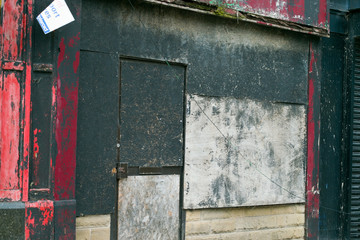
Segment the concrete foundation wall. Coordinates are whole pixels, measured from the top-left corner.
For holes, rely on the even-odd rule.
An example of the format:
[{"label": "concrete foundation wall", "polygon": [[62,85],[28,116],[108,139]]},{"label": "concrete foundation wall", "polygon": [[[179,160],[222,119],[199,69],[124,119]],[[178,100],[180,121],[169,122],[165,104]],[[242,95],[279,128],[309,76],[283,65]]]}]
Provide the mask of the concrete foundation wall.
[{"label": "concrete foundation wall", "polygon": [[304,239],[305,230],[305,212],[304,214],[305,207],[302,203],[289,205],[260,206],[254,207],[228,208],[218,209],[190,210],[186,211],[186,240],[227,240],[240,239],[244,240],[249,239]]},{"label": "concrete foundation wall", "polygon": [[[291,204],[287,205],[260,206],[252,207],[230,208],[188,210],[186,212],[185,240],[227,240],[240,239],[244,240],[251,239],[304,239],[305,229],[305,204]],[[92,215],[94,216],[78,217],[76,221],[76,240],[110,240],[110,215]],[[148,238],[148,240],[157,239],[154,234],[154,238]]]},{"label": "concrete foundation wall", "polygon": [[110,215],[94,215],[90,216],[80,217],[76,218],[76,239],[79,240],[109,240],[110,238]]}]

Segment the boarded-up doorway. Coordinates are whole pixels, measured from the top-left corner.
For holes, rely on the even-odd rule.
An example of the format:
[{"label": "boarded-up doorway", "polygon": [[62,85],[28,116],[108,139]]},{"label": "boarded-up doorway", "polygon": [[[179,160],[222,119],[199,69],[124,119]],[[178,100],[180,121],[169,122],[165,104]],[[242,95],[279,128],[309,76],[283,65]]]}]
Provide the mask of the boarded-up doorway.
[{"label": "boarded-up doorway", "polygon": [[181,216],[180,205],[180,181],[183,164],[183,132],[185,67],[168,63],[130,59],[120,59],[120,90],[119,139],[119,162],[121,171],[119,183],[118,214],[118,239],[178,239],[180,235],[180,220]]}]

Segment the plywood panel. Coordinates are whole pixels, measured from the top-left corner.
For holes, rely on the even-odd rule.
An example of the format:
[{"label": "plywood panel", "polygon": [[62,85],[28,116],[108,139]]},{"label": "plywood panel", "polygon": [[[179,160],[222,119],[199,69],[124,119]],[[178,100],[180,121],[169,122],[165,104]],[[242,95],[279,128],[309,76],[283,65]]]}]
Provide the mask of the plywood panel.
[{"label": "plywood panel", "polygon": [[138,239],[155,240],[170,239],[174,240],[179,238],[179,187],[180,177],[177,175],[159,175],[157,176],[132,176],[119,182],[119,186],[118,237],[119,240],[140,240]]},{"label": "plywood panel", "polygon": [[184,199],[184,205],[186,209],[198,208],[243,206],[277,204],[303,202],[305,189],[304,172],[304,162],[306,158],[305,138],[306,134],[306,107],[302,105],[295,105],[279,103],[266,103],[245,99],[206,97],[193,95],[186,98],[188,102],[186,120]]}]

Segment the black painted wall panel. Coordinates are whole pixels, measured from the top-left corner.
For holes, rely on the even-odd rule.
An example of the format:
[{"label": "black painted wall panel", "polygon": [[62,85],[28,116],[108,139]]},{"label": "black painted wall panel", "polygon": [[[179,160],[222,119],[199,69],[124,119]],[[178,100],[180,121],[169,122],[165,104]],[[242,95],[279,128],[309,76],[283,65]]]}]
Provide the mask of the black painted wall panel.
[{"label": "black painted wall panel", "polygon": [[169,60],[176,62],[189,63],[188,69],[187,92],[200,95],[245,97],[253,99],[307,104],[307,96],[308,39],[306,35],[242,22],[211,16],[160,6],[156,6],[131,0],[132,6],[126,1],[102,1],[86,0],[83,4],[82,38],[81,47],[88,50],[117,53],[127,56],[132,56],[150,59]]},{"label": "black painted wall panel", "polygon": [[[150,4],[135,0],[107,1],[84,0],[82,6],[82,29],[81,46],[82,50],[80,69],[78,136],[77,165],[77,214],[98,214],[111,212],[111,198],[115,204],[116,194],[114,178],[107,175],[111,165],[115,167],[116,159],[115,149],[118,119],[119,107],[118,103],[119,79],[120,58],[127,59],[144,59],[147,65],[152,60],[175,62],[186,65],[186,93],[211,96],[230,96],[238,98],[248,98],[261,101],[284,102],[307,105],[309,40],[307,35],[233,20]],[[120,161],[142,166],[181,165],[182,159],[177,161],[178,151],[153,164],[145,161],[144,156],[150,152],[144,152],[142,156],[137,156],[130,145],[136,142],[137,137],[130,134],[136,124],[128,128],[130,138],[121,144]],[[140,93],[143,97],[152,92],[139,82],[131,86],[130,92],[135,92],[138,86],[147,91]],[[127,117],[129,122],[136,122],[136,113]],[[161,93],[161,88],[154,87],[154,93]],[[169,136],[161,136],[158,142],[166,140]],[[123,106],[120,115],[126,117]],[[181,149],[179,144],[171,149]],[[124,151],[132,154],[121,156]],[[146,123],[143,118],[138,124]],[[142,73],[151,72],[151,68]],[[156,153],[152,156],[158,156],[162,154]],[[112,61],[111,56],[118,58]],[[107,194],[106,200],[101,200]],[[168,68],[165,64],[159,64]],[[179,125],[174,129],[180,129]]]},{"label": "black painted wall panel", "polygon": [[47,73],[34,72],[32,77],[31,92],[32,113],[30,139],[32,139],[31,145],[30,168],[29,181],[30,179],[30,189],[50,188],[50,151],[51,113],[52,75]]},{"label": "black painted wall panel", "polygon": [[321,191],[320,198],[320,228],[320,239],[340,239],[342,226],[341,219],[341,197],[342,193],[341,184],[341,162],[344,156],[342,155],[343,113],[343,96],[344,74],[344,54],[345,40],[343,35],[332,34],[330,38],[322,38],[322,66],[323,72],[321,98],[321,135],[320,166],[320,187]]},{"label": "black painted wall panel", "polygon": [[164,63],[121,60],[121,95],[120,118],[120,162],[128,162],[130,166],[162,167],[163,166],[183,166],[183,122],[185,67],[172,65],[171,67]]},{"label": "black painted wall panel", "polygon": [[117,149],[116,145],[118,136],[119,86],[119,58],[109,54],[94,53],[81,51],[81,56],[79,88],[77,151],[76,185],[77,215],[86,214],[96,214],[109,213],[114,211],[116,200],[116,175]]}]

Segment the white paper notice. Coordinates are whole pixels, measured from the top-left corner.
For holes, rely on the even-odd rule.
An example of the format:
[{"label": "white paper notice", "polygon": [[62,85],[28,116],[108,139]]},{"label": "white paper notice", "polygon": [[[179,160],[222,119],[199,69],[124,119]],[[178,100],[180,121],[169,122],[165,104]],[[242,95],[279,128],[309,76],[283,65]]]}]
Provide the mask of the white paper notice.
[{"label": "white paper notice", "polygon": [[46,34],[55,30],[75,20],[69,9],[65,1],[63,0],[54,0],[42,13],[37,16],[37,20],[45,34]]}]

